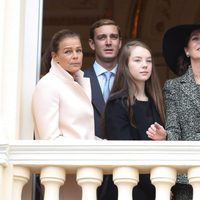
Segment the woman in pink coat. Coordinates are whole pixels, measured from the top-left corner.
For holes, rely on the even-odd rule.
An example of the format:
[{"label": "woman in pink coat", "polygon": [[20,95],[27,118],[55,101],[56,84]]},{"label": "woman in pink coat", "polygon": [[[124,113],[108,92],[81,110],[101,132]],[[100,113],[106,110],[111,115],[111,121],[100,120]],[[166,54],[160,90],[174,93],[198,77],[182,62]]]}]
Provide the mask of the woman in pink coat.
[{"label": "woman in pink coat", "polygon": [[35,128],[35,139],[56,140],[65,138],[68,139],[94,139],[94,121],[93,110],[91,102],[91,96],[90,81],[88,78],[84,78],[81,70],[83,56],[82,47],[79,34],[76,33],[69,30],[61,30],[52,37],[48,51],[44,54],[43,63],[46,63],[46,67],[50,68],[49,72],[39,80],[34,92],[32,102],[32,109]]}]

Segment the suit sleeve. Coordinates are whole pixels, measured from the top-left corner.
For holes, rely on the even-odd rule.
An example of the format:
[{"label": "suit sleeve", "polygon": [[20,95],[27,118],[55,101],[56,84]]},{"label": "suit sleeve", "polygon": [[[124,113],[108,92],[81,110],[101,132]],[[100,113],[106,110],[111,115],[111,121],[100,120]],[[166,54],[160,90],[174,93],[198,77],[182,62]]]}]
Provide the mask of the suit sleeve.
[{"label": "suit sleeve", "polygon": [[166,82],[164,86],[164,100],[166,112],[166,126],[167,136],[167,140],[181,140],[181,127],[179,121],[179,112],[177,108],[177,104],[179,100],[178,97],[178,93],[177,88],[179,87],[175,87],[176,84],[172,81],[174,80],[170,80]]},{"label": "suit sleeve", "polygon": [[134,135],[133,128],[130,123],[129,120],[128,114],[126,110],[122,104],[120,100],[114,100],[107,103],[105,110],[104,122],[105,126],[106,138],[109,140],[129,140],[134,139]]},{"label": "suit sleeve", "polygon": [[56,89],[47,85],[40,85],[38,88],[37,86],[33,95],[32,104],[32,108],[33,116],[35,123],[35,128],[37,133],[37,137],[39,137],[35,139],[49,139],[53,140],[62,135],[59,128],[59,96],[57,93]]}]

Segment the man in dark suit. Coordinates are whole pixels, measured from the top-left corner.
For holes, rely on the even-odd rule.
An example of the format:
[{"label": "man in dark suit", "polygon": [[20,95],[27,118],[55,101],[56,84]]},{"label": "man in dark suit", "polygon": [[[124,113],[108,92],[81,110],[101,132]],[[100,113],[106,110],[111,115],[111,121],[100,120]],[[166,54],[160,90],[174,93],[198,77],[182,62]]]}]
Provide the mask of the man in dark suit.
[{"label": "man in dark suit", "polygon": [[91,82],[92,96],[92,102],[94,111],[95,125],[95,135],[98,137],[103,138],[103,135],[101,125],[101,117],[104,110],[105,104],[107,99],[103,95],[106,82],[105,72],[109,71],[111,75],[110,74],[109,81],[109,90],[111,89],[116,71],[117,65],[117,57],[122,44],[121,38],[121,34],[119,26],[113,20],[107,19],[101,19],[92,24],[90,31],[89,45],[95,54],[95,61],[93,65],[89,67],[84,70],[84,76],[89,77]]}]

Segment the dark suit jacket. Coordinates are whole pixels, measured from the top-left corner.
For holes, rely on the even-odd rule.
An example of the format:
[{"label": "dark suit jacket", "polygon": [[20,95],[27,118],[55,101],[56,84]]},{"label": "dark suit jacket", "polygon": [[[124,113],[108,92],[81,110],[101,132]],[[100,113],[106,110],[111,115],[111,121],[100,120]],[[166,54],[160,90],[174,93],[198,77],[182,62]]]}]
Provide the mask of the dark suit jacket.
[{"label": "dark suit jacket", "polygon": [[103,138],[102,127],[101,125],[102,121],[102,115],[104,111],[105,105],[105,104],[102,93],[97,77],[94,70],[93,66],[90,67],[83,70],[84,72],[84,76],[90,78],[92,94],[92,103],[94,111],[95,129],[95,135],[101,138]]}]

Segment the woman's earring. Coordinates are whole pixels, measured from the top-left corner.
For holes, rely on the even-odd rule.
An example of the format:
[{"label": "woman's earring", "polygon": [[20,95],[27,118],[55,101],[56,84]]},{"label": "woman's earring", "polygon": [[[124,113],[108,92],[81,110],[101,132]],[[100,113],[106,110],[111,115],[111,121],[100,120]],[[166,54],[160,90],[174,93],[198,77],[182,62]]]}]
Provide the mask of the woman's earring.
[{"label": "woman's earring", "polygon": [[189,53],[187,51],[186,56],[189,57],[190,57]]}]

